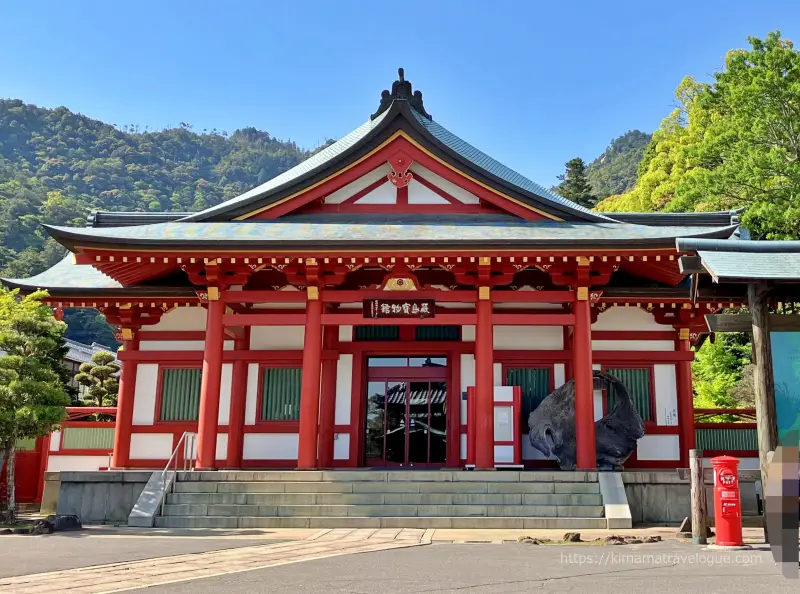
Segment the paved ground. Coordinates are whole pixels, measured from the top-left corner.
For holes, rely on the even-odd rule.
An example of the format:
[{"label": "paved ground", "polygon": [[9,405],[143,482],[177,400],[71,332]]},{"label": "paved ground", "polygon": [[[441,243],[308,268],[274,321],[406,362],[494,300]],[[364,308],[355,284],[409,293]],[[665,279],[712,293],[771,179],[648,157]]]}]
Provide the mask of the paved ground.
[{"label": "paved ground", "polygon": [[142,530],[97,526],[78,532],[66,532],[43,536],[0,536],[0,578],[41,572],[62,570],[88,566],[218,550],[302,539],[318,531],[309,530],[275,531],[260,530],[248,531],[204,530],[197,531],[175,530]]},{"label": "paved ground", "polygon": [[662,594],[711,593],[740,594],[768,593],[772,594],[799,593],[800,582],[783,578],[766,550],[758,550],[739,553],[715,553],[672,541],[655,544],[619,547],[547,546],[508,544],[434,544],[422,547],[310,561],[299,566],[291,565],[145,589],[146,594],[198,594],[216,592],[231,594],[301,594],[305,593],[348,594],[472,593],[480,594],[548,592],[592,593],[601,592],[658,592]]},{"label": "paved ground", "polygon": [[[296,593],[310,592],[383,594],[428,592],[527,593],[534,589],[546,592],[643,591],[683,592],[771,593],[800,592],[800,581],[785,581],[765,545],[754,545],[754,550],[736,553],[710,551],[674,540],[656,544],[623,546],[544,546],[516,544],[516,537],[561,538],[562,531],[476,530],[156,530],[97,527],[78,533],[34,537],[22,536],[0,536],[0,592],[27,594],[50,592],[84,593],[147,589],[157,592]],[[620,530],[624,534],[674,536],[674,529]],[[761,542],[759,530],[745,530],[745,542]],[[581,531],[585,540],[607,535],[608,531]]]},{"label": "paved ground", "polygon": [[426,531],[417,529],[391,529],[369,530],[334,529],[320,531],[305,540],[247,546],[185,555],[178,555],[73,569],[0,578],[0,592],[12,592],[16,594],[37,594],[54,592],[76,594],[122,591],[223,575],[235,572],[242,572],[336,556],[416,546],[431,543]]}]

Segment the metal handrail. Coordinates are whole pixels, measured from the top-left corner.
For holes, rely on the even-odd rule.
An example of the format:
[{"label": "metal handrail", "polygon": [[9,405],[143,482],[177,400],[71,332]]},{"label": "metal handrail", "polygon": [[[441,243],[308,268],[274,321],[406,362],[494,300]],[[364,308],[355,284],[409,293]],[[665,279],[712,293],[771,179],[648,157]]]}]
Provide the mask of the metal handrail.
[{"label": "metal handrail", "polygon": [[[161,475],[162,496],[161,503],[161,515],[163,516],[165,504],[168,492],[172,492],[177,474],[180,458],[179,454],[182,446],[183,458],[182,471],[193,470],[196,459],[197,443],[197,434],[190,432],[184,432],[181,436],[172,453]],[[169,474],[171,465],[174,467],[172,476]]]}]

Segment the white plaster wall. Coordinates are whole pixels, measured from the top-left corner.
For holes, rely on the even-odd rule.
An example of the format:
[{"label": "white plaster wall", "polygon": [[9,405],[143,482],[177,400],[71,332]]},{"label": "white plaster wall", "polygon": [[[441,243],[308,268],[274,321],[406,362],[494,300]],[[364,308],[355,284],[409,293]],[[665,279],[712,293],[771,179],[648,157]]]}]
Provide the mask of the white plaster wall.
[{"label": "white plaster wall", "polygon": [[[599,420],[603,415],[603,391],[600,389],[593,390],[593,395],[594,417],[595,421]],[[602,367],[601,364],[593,364],[592,367],[593,370],[601,370]]]},{"label": "white plaster wall", "polygon": [[56,455],[48,457],[47,472],[68,471],[96,471],[102,468],[107,468],[109,465],[109,456],[90,456]]},{"label": "white plaster wall", "polygon": [[563,334],[562,327],[548,326],[494,326],[494,350],[559,350],[563,348]]},{"label": "white plaster wall", "polygon": [[278,326],[272,327],[258,326],[254,326],[251,331],[251,349],[256,350],[302,350],[304,342],[304,326]]},{"label": "white plaster wall", "polygon": [[413,179],[408,186],[408,200],[409,204],[449,204],[449,202],[421,183]]},{"label": "white plaster wall", "polygon": [[335,434],[333,453],[335,460],[347,460],[350,456],[350,435],[345,433]]},{"label": "white plaster wall", "polygon": [[205,308],[199,307],[179,307],[164,314],[158,324],[146,328],[150,330],[166,331],[173,330],[183,331],[188,330],[205,330],[207,312]]},{"label": "white plaster wall", "polygon": [[678,425],[678,412],[677,414],[678,402],[676,368],[675,364],[658,364],[654,366],[654,371],[656,410],[656,421],[658,425],[664,425],[673,426]]},{"label": "white plaster wall", "polygon": [[420,174],[429,182],[440,188],[459,201],[468,204],[479,204],[479,198],[471,193],[456,185],[428,169],[414,162],[410,168],[410,172]]},{"label": "white plaster wall", "polygon": [[230,416],[230,404],[232,388],[232,364],[228,363],[222,365],[221,376],[220,399],[218,418],[218,425],[228,425]]},{"label": "white plaster wall", "polygon": [[462,397],[469,387],[474,387],[475,383],[475,360],[473,354],[461,354],[461,387],[462,395],[460,395],[460,416],[462,425],[467,425],[467,405],[466,400]]},{"label": "white plaster wall", "polygon": [[339,326],[339,342],[353,342],[353,326]]},{"label": "white plaster wall", "polygon": [[355,202],[355,204],[396,204],[397,189],[392,183],[386,183],[376,188]]},{"label": "white plaster wall", "polygon": [[218,433],[216,441],[215,460],[224,460],[227,458],[228,438],[228,433]]},{"label": "white plaster wall", "polygon": [[592,331],[603,330],[610,330],[614,331],[623,330],[652,330],[657,331],[672,330],[671,326],[660,325],[655,320],[653,314],[637,307],[612,307],[599,314],[596,323],[592,325]]},{"label": "white plaster wall", "polygon": [[494,457],[496,463],[504,463],[508,464],[513,463],[514,459],[514,446],[510,445],[494,445]]},{"label": "white plaster wall", "polygon": [[641,461],[648,460],[680,460],[680,450],[679,435],[646,435],[638,441],[637,454],[637,459]]},{"label": "white plaster wall", "polygon": [[137,369],[132,420],[132,425],[153,425],[155,417],[155,412],[156,394],[158,378],[158,364],[138,364]]},{"label": "white plaster wall", "polygon": [[553,365],[554,382],[554,386],[557,388],[561,386],[566,382],[565,375],[565,365],[561,363],[557,363]]},{"label": "white plaster wall", "polygon": [[459,445],[460,443],[460,459],[465,460],[467,459],[467,435],[462,433],[460,436]]},{"label": "white plaster wall", "polygon": [[248,370],[246,394],[245,425],[254,425],[256,421],[257,393],[259,380],[259,365],[255,363],[248,364]]},{"label": "white plaster wall", "polygon": [[133,433],[131,436],[130,451],[130,459],[144,459],[167,460],[171,456],[173,448],[173,433],[160,434],[142,433]]},{"label": "white plaster wall", "polygon": [[359,178],[328,195],[324,200],[326,204],[339,204],[350,198],[373,183],[386,176],[392,169],[388,163],[384,163],[383,165],[367,173]]},{"label": "white plaster wall", "polygon": [[334,423],[337,425],[349,425],[351,421],[351,410],[352,392],[353,358],[353,354],[341,354],[337,363],[336,389],[335,406],[335,418]]},{"label": "white plaster wall", "polygon": [[593,351],[674,351],[674,341],[640,340],[592,340],[592,347]]},{"label": "white plaster wall", "polygon": [[473,325],[466,325],[462,327],[462,342],[474,341],[476,336],[476,327]]},{"label": "white plaster wall", "polygon": [[62,435],[60,431],[55,431],[51,433],[51,436],[49,450],[51,452],[55,452],[60,450],[61,436]]},{"label": "white plaster wall", "polygon": [[249,433],[244,435],[244,440],[243,459],[249,460],[260,459],[283,460],[293,460],[298,458],[299,435],[294,433],[269,434],[259,433]]}]

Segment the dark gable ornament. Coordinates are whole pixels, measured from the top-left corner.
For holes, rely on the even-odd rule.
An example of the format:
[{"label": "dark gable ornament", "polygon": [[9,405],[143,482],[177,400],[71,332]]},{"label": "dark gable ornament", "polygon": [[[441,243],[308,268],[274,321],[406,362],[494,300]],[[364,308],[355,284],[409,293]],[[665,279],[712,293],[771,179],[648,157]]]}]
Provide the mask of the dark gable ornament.
[{"label": "dark gable ornament", "polygon": [[373,120],[389,108],[394,100],[408,101],[410,106],[419,113],[428,119],[432,121],[432,116],[426,112],[423,103],[422,93],[419,91],[412,91],[412,84],[404,79],[404,68],[398,68],[398,79],[392,85],[391,92],[385,89],[381,94],[381,98],[378,110],[371,116],[371,120]]}]

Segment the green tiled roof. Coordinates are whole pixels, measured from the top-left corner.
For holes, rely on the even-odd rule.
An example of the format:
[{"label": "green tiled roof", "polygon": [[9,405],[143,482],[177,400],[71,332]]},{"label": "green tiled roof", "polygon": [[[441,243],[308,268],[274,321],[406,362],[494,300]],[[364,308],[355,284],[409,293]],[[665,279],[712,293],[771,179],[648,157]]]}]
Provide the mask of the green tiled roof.
[{"label": "green tiled roof", "polygon": [[697,251],[703,264],[716,282],[735,279],[774,280],[800,280],[800,253],[758,253],[711,251]]},{"label": "green tiled roof", "polygon": [[298,182],[303,176],[322,169],[331,161],[358,145],[365,143],[382,124],[388,125],[395,117],[408,119],[408,124],[431,136],[461,158],[510,187],[518,190],[529,199],[546,207],[549,202],[559,212],[573,212],[578,218],[586,220],[612,221],[613,219],[592,211],[564,198],[505,166],[410,107],[404,99],[393,102],[393,108],[383,111],[373,120],[367,122],[340,140],[291,169],[237,197],[205,210],[185,217],[184,221],[205,221],[244,208],[262,199],[268,204],[268,197],[288,184]]},{"label": "green tiled roof", "polygon": [[141,226],[106,228],[49,227],[51,234],[67,247],[104,244],[116,246],[134,244],[152,247],[172,245],[203,247],[213,244],[281,249],[303,246],[314,248],[330,247],[373,246],[380,249],[389,246],[409,247],[410,242],[423,246],[489,247],[534,246],[570,246],[576,244],[587,244],[599,246],[636,244],[649,245],[673,245],[677,237],[728,237],[735,227],[650,227],[610,222],[550,222],[513,220],[484,222],[440,221],[428,224],[411,222],[374,224],[370,223],[288,222],[279,219],[275,221],[202,223],[172,222]]},{"label": "green tiled roof", "polygon": [[534,182],[492,158],[432,120],[411,109],[412,113],[420,124],[438,140],[462,157],[487,172],[517,187],[557,204],[589,214],[601,219],[614,220],[590,210],[553,192]]},{"label": "green tiled roof", "polygon": [[57,264],[35,276],[24,279],[2,279],[4,284],[11,287],[22,287],[40,289],[84,288],[89,289],[113,289],[122,288],[121,284],[91,266],[74,264],[74,255],[70,253]]}]

